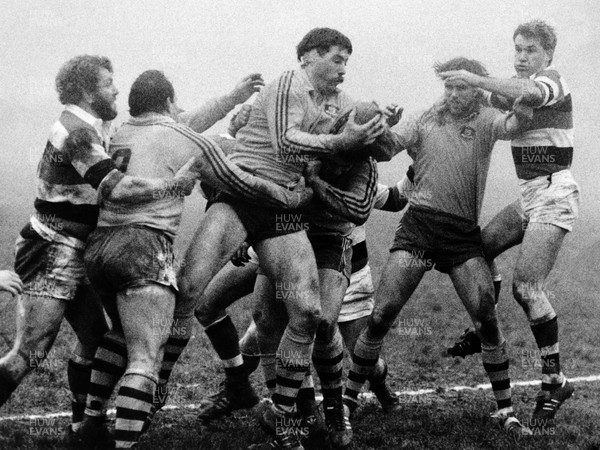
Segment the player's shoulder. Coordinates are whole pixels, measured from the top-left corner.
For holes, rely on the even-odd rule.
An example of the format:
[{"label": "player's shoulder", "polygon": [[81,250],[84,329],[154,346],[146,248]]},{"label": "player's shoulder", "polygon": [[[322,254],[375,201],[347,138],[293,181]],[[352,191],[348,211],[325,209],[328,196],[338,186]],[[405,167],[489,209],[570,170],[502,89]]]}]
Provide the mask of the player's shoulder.
[{"label": "player's shoulder", "polygon": [[554,66],[550,66],[536,73],[532,78],[537,81],[541,81],[545,79],[549,79],[557,83],[561,81],[562,77],[558,71]]}]

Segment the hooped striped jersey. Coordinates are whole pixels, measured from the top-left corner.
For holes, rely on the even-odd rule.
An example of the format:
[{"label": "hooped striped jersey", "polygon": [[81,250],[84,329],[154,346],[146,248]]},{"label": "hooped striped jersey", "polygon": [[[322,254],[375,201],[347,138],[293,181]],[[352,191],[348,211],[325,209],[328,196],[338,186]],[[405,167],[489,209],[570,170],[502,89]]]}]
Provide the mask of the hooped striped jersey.
[{"label": "hooped striped jersey", "polygon": [[[521,179],[527,180],[542,176],[546,176],[571,167],[573,155],[573,124],[571,92],[563,78],[554,67],[551,66],[529,77],[539,86],[543,97],[541,103],[533,108],[532,126],[526,131],[512,140],[512,153],[517,175]],[[503,99],[493,94],[490,100],[493,106],[503,108]]]}]

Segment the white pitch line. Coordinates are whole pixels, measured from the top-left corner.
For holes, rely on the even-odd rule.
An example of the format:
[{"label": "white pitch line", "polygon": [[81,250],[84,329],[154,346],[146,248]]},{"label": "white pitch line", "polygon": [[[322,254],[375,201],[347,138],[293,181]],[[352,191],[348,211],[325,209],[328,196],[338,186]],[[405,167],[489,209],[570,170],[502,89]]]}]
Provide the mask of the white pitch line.
[{"label": "white pitch line", "polygon": [[[475,386],[456,386],[447,388],[435,389],[422,389],[414,391],[398,391],[394,393],[399,396],[418,396],[453,391],[457,392],[466,391],[491,390],[491,384],[480,384]],[[0,422],[9,421],[18,421],[50,418],[71,417],[71,411],[65,412],[31,415],[21,415],[0,417]],[[596,382],[600,381],[600,375],[585,376],[569,378],[569,382],[573,383]],[[165,405],[161,410],[170,410],[187,409],[192,410],[200,408],[200,404],[190,404],[186,405]],[[540,384],[540,380],[528,380],[526,381],[511,381],[511,387],[518,386],[532,386]],[[175,384],[179,388],[192,388],[202,386],[199,384],[179,385]],[[361,398],[369,399],[374,397],[372,393],[368,392],[361,394]],[[113,408],[106,411],[109,416],[114,416],[117,410]]]}]

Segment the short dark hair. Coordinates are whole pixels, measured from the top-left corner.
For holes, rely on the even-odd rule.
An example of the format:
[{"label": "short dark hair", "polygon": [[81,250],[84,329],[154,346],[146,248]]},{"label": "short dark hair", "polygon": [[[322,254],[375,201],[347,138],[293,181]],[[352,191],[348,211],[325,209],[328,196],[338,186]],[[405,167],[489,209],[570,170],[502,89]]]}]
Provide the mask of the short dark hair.
[{"label": "short dark hair", "polygon": [[461,70],[465,70],[474,74],[485,77],[489,76],[489,74],[484,66],[481,62],[463,57],[457,57],[443,63],[437,62],[433,65],[436,75],[440,76],[439,74],[446,71]]},{"label": "short dark hair", "polygon": [[91,55],[79,55],[64,63],[59,70],[55,80],[56,89],[59,95],[59,101],[63,104],[78,104],[83,100],[85,92],[89,93],[93,93],[97,91],[99,80],[99,72],[100,68],[104,68],[112,73],[113,69],[110,61],[107,57]]},{"label": "short dark hair", "polygon": [[128,101],[131,116],[135,117],[148,112],[153,112],[162,113],[166,111],[168,99],[174,100],[174,89],[172,84],[166,77],[162,71],[156,70],[147,70],[137,77],[132,86],[129,94]]},{"label": "short dark hair", "polygon": [[314,28],[307,33],[296,47],[298,61],[300,61],[302,56],[313,49],[317,49],[318,53],[322,55],[328,52],[332,46],[338,46],[343,49],[347,50],[350,55],[352,52],[352,45],[350,39],[339,31],[329,28]]},{"label": "short dark hair", "polygon": [[527,38],[537,38],[544,49],[549,52],[554,52],[557,42],[557,36],[553,27],[540,20],[532,20],[532,21],[521,24],[517,27],[513,35],[513,42],[519,34]]}]

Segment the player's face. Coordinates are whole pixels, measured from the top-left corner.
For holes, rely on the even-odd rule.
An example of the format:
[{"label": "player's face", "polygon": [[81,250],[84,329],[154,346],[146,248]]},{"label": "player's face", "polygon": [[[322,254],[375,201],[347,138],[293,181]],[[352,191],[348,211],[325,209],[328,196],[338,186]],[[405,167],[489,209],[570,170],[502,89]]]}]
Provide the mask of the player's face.
[{"label": "player's face", "polygon": [[477,100],[478,94],[478,89],[469,85],[463,81],[446,81],[444,85],[445,89],[445,98],[451,114],[454,116],[461,117],[472,111]]},{"label": "player's face", "polygon": [[113,119],[117,116],[117,109],[116,100],[118,93],[116,86],[114,85],[112,73],[104,68],[100,68],[99,73],[99,80],[96,92],[92,94],[91,107],[101,120],[105,121],[109,121]]},{"label": "player's face", "polygon": [[335,93],[338,85],[344,81],[344,76],[346,72],[346,65],[350,55],[346,49],[342,49],[338,46],[332,46],[328,52],[320,56],[317,51],[313,50],[310,55],[311,61],[307,68],[311,71],[313,80],[315,87],[321,94],[328,95]]},{"label": "player's face", "polygon": [[551,56],[543,48],[538,38],[527,38],[521,35],[517,35],[514,42],[515,46],[515,58],[514,65],[518,76],[524,78],[528,77],[546,68],[550,64]]}]

